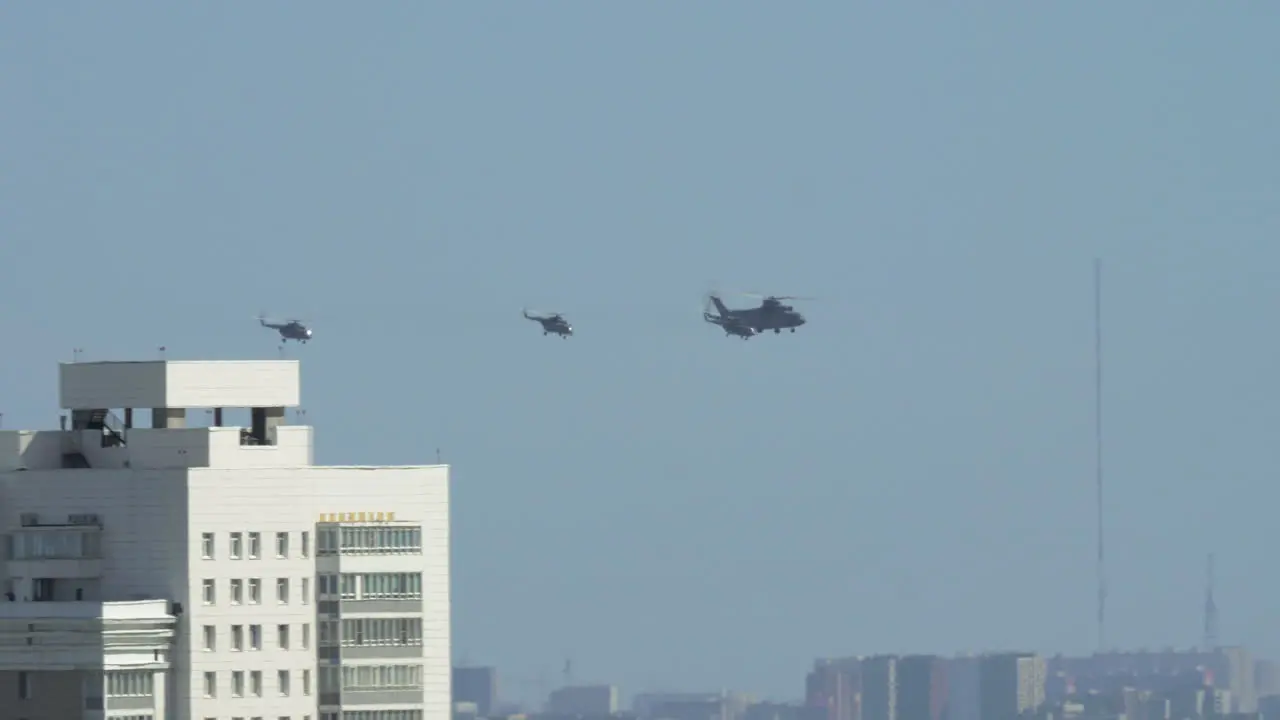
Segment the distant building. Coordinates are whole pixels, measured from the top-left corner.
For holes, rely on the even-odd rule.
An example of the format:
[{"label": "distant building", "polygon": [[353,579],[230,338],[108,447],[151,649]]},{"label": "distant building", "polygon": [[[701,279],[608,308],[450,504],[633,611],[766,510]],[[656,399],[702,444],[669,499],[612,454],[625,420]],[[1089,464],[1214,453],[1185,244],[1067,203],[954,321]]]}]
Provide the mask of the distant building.
[{"label": "distant building", "polygon": [[455,703],[473,703],[477,714],[481,717],[489,717],[498,707],[498,681],[496,667],[453,667],[452,674],[453,698]]},{"label": "distant building", "polygon": [[947,703],[946,720],[982,720],[980,698],[980,657],[973,654],[946,659]]},{"label": "distant building", "polygon": [[738,693],[719,692],[717,693],[646,693],[635,696],[633,703],[634,710],[640,720],[744,720],[746,709],[752,702],[748,696]]},{"label": "distant building", "polygon": [[1280,695],[1280,667],[1275,662],[1268,660],[1257,660],[1254,664],[1254,689],[1258,699]]},{"label": "distant building", "polygon": [[864,659],[861,664],[862,686],[861,720],[897,720],[898,678],[897,674],[898,666],[896,656],[881,655]]},{"label": "distant building", "polygon": [[1032,653],[995,653],[982,656],[979,665],[979,703],[981,720],[1014,720],[1024,713],[1035,710],[1044,705],[1046,672],[1044,659]]},{"label": "distant building", "polygon": [[896,714],[897,720],[943,720],[947,702],[948,688],[945,663],[941,658],[931,655],[917,655],[898,658],[896,673],[897,689]]},{"label": "distant building", "polygon": [[556,715],[598,716],[612,715],[618,712],[618,688],[612,685],[592,685],[559,688],[551,693],[548,700],[547,713]]},{"label": "distant building", "polygon": [[1198,649],[1182,650],[1172,649],[1098,653],[1082,657],[1054,657],[1047,662],[1050,673],[1061,674],[1070,679],[1069,687],[1077,693],[1110,692],[1126,685],[1159,693],[1186,686],[1191,675],[1203,676],[1214,688],[1229,690],[1232,712],[1256,713],[1258,694],[1255,687],[1256,669],[1249,651],[1244,647],[1231,646],[1207,650]]},{"label": "distant building", "polygon": [[761,702],[748,705],[745,712],[744,720],[825,720],[825,712],[823,708],[781,703]]},{"label": "distant building", "polygon": [[861,720],[861,658],[824,659],[816,661],[814,669],[806,678],[806,705],[812,708],[821,708],[824,713],[822,720]]}]

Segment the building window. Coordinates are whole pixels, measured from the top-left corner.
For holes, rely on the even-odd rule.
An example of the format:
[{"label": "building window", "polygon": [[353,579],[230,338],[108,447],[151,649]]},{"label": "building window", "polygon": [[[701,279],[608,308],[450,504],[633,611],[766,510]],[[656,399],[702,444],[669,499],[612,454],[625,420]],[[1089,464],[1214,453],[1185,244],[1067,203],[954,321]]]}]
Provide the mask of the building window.
[{"label": "building window", "polygon": [[216,698],[217,689],[216,672],[204,672],[204,697],[209,698]]},{"label": "building window", "polygon": [[290,693],[290,676],[288,670],[279,670],[277,674],[277,679],[278,691],[280,696],[288,696]]},{"label": "building window", "polygon": [[233,559],[242,559],[243,539],[243,534],[239,532],[233,532],[230,537],[230,557]]},{"label": "building window", "polygon": [[305,668],[302,672],[302,693],[305,695],[311,695],[311,671]]},{"label": "building window", "polygon": [[366,527],[354,526],[340,528],[338,538],[339,552],[344,555],[353,554],[373,555],[378,554],[419,554],[422,550],[422,526],[390,527]]},{"label": "building window", "polygon": [[202,533],[202,557],[205,559],[214,559],[215,555],[215,537],[214,533]]},{"label": "building window", "polygon": [[339,637],[338,633],[339,625],[338,621],[325,620],[318,623],[318,642],[321,647],[335,646],[339,644]]},{"label": "building window", "polygon": [[289,582],[287,578],[277,578],[277,600],[278,604],[287,604],[289,600]]},{"label": "building window", "polygon": [[353,600],[357,599],[357,587],[358,575],[352,574],[343,574],[339,577],[340,585],[339,595],[342,600]]},{"label": "building window", "polygon": [[243,603],[243,580],[239,579],[232,579],[230,582],[231,596],[230,600],[233,605],[239,605]]},{"label": "building window", "polygon": [[257,697],[262,697],[262,675],[261,671],[252,671],[250,675],[250,691],[252,696]]},{"label": "building window", "polygon": [[17,673],[18,689],[18,698],[24,700],[30,700],[32,696],[31,680],[30,673],[25,671],[20,671]]},{"label": "building window", "polygon": [[207,652],[212,652],[216,650],[216,627],[208,624],[203,627],[203,649]]},{"label": "building window", "polygon": [[278,532],[276,535],[276,558],[284,559],[288,557],[289,536],[287,532]]},{"label": "building window", "polygon": [[310,578],[301,578],[301,602],[305,605],[310,603]]},{"label": "building window", "polygon": [[361,618],[361,619],[342,619],[341,644],[345,646],[423,646],[423,622],[421,618]]},{"label": "building window", "polygon": [[262,649],[262,626],[257,624],[249,625],[250,637],[250,650],[258,651]]},{"label": "building window", "polygon": [[289,650],[289,624],[282,624],[277,626],[278,643],[278,647],[283,650]]},{"label": "building window", "polygon": [[363,665],[359,666],[341,666],[343,692],[358,692],[365,691],[421,689],[423,685],[423,665]]},{"label": "building window", "polygon": [[107,697],[147,697],[153,695],[153,674],[149,671],[106,671],[105,676]]},{"label": "building window", "polygon": [[216,599],[215,580],[207,578],[203,580],[203,589],[202,593],[204,605],[213,605]]},{"label": "building window", "polygon": [[306,558],[310,557],[310,533],[307,531],[301,531],[300,545],[301,557]]},{"label": "building window", "polygon": [[256,578],[249,580],[249,604],[261,604],[261,580]]},{"label": "building window", "polygon": [[238,652],[243,650],[244,636],[243,625],[233,625],[231,628],[231,649]]},{"label": "building window", "polygon": [[310,637],[310,624],[304,624],[301,626],[300,645],[301,649],[305,650],[309,649]]},{"label": "building window", "polygon": [[232,696],[235,697],[240,698],[244,696],[244,671],[232,671]]},{"label": "building window", "polygon": [[374,573],[358,575],[344,573],[341,577],[341,598],[345,600],[398,599],[420,599],[422,595],[422,573]]},{"label": "building window", "polygon": [[317,554],[321,556],[336,554],[338,551],[338,536],[336,528],[325,528],[317,531]]},{"label": "building window", "polygon": [[261,556],[261,534],[257,532],[251,532],[248,536],[248,557],[251,559],[259,559]]},{"label": "building window", "polygon": [[43,530],[16,531],[9,539],[8,558],[15,560],[78,559],[97,559],[101,557],[101,538],[99,530]]}]

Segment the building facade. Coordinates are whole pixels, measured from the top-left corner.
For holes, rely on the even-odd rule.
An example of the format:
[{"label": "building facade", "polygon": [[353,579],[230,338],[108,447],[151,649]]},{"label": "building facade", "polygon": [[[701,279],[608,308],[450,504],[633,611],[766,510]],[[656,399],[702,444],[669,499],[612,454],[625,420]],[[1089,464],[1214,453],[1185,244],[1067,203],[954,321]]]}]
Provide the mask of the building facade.
[{"label": "building facade", "polygon": [[823,710],[825,720],[861,720],[862,659],[858,657],[815,660],[814,668],[806,677],[806,706]]},{"label": "building facade", "polygon": [[889,655],[878,655],[862,659],[861,665],[861,683],[862,687],[861,710],[861,720],[898,720],[897,706],[898,696],[898,657]]},{"label": "building facade", "polygon": [[1046,666],[1044,658],[1032,653],[1007,652],[987,654],[981,657],[978,667],[979,713],[982,720],[1014,720],[1023,714],[1041,708],[1045,702],[1045,689]]},{"label": "building facade", "polygon": [[[68,411],[59,430],[0,432],[0,531],[5,544],[0,573],[0,674],[13,673],[14,702],[0,695],[0,720],[251,720],[444,720],[450,716],[449,476],[447,467],[322,467],[313,465],[313,428],[285,423],[285,410],[300,402],[300,370],[297,361],[199,362],[67,363],[60,367],[61,408]],[[249,409],[250,426],[233,428],[222,423],[224,408]],[[209,427],[189,426],[189,411],[209,409]]]},{"label": "building facade", "polygon": [[943,658],[932,655],[912,655],[899,658],[897,664],[897,693],[896,714],[897,720],[944,720],[947,701],[947,680]]},{"label": "building facade", "polygon": [[547,713],[555,715],[588,716],[607,716],[616,714],[619,710],[619,698],[618,687],[611,685],[604,684],[562,687],[553,691],[548,698]]}]

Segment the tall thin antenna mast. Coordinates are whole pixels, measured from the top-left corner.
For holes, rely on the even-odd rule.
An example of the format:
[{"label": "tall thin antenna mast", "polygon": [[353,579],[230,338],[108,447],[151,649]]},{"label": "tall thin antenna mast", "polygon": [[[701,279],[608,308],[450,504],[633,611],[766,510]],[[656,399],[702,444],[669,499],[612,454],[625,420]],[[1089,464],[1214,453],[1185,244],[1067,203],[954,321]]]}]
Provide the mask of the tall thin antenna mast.
[{"label": "tall thin antenna mast", "polygon": [[1202,644],[1204,650],[1215,650],[1218,646],[1218,614],[1214,597],[1215,580],[1214,565],[1214,554],[1208,554],[1207,565],[1206,594],[1204,612],[1204,634]]},{"label": "tall thin antenna mast", "polygon": [[1098,652],[1105,650],[1105,624],[1106,586],[1104,544],[1103,466],[1102,383],[1103,379],[1102,344],[1102,259],[1094,259],[1095,291],[1095,411],[1097,554],[1096,562],[1097,582],[1097,628]]}]

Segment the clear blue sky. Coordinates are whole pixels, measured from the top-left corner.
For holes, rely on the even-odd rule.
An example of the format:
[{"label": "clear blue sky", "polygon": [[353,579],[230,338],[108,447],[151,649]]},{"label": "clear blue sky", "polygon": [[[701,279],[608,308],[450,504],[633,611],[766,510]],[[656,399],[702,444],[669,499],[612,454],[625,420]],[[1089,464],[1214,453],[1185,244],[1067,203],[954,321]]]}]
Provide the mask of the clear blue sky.
[{"label": "clear blue sky", "polygon": [[[1200,635],[1204,555],[1217,551],[1223,638],[1276,654],[1273,527],[1277,502],[1277,264],[1280,260],[1280,99],[1277,3],[991,3],[961,8],[905,3],[309,3],[21,2],[0,10],[0,320],[0,406],[6,428],[56,425],[55,363],[82,346],[90,359],[150,358],[161,344],[175,357],[275,357],[275,342],[250,319],[261,308],[311,318],[317,337],[304,351],[304,399],[326,463],[424,463],[440,448],[455,470],[455,656],[499,665],[508,677],[555,676],[569,654],[579,679],[617,681],[626,689],[736,687],[780,697],[801,695],[804,669],[816,655],[1008,647],[1086,652],[1094,642],[1091,258],[1105,259],[1111,640],[1119,646],[1194,644]],[[801,333],[741,343],[700,322],[701,294],[710,286],[819,296]],[[544,337],[518,314],[523,304],[566,312],[580,332],[571,342]]]}]

